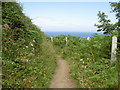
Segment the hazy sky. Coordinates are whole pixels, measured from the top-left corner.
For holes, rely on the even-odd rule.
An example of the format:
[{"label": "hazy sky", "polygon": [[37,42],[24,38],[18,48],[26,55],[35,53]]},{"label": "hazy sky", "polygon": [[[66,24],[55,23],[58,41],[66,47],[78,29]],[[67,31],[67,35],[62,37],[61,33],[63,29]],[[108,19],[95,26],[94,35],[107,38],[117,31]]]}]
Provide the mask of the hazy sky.
[{"label": "hazy sky", "polygon": [[116,20],[114,14],[110,13],[111,9],[109,2],[22,2],[23,7],[23,11],[25,14],[27,16],[31,18],[33,23],[40,27],[42,31],[54,31],[77,32],[96,32],[96,26],[95,28],[94,24],[97,23],[98,19],[97,15],[98,11],[102,11],[106,13],[109,17],[114,23]]}]

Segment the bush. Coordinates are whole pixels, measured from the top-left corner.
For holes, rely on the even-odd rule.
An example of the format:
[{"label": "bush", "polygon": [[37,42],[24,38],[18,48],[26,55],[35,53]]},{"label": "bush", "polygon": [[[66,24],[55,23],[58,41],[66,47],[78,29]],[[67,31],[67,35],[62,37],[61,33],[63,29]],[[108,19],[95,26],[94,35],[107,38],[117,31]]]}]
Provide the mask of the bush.
[{"label": "bush", "polygon": [[[39,88],[37,87],[42,88],[49,87],[50,81],[55,68],[56,63],[55,62],[55,52],[50,52],[53,51],[54,51],[51,45],[51,43],[47,42],[47,43],[43,45],[47,40],[48,37],[45,36],[43,32],[39,31],[41,30],[33,24],[32,24],[31,20],[22,13],[22,8],[19,3],[13,2],[3,2],[2,5],[2,62],[3,64],[2,69],[3,71],[2,80],[3,78],[2,83],[3,88]],[[52,48],[48,49],[48,47],[49,46]],[[47,53],[44,52],[48,51],[47,52]],[[48,64],[50,63],[51,65]]]}]

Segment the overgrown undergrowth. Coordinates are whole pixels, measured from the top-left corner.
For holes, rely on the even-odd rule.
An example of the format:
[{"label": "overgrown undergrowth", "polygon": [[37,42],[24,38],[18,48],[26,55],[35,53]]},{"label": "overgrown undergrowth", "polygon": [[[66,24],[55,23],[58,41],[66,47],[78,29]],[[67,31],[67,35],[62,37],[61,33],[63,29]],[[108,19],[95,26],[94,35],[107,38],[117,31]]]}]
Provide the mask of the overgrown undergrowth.
[{"label": "overgrown undergrowth", "polygon": [[48,37],[44,35],[44,33],[40,31],[40,29],[31,22],[31,19],[26,16],[22,13],[22,9],[21,5],[15,2],[3,2],[2,5],[2,88],[48,88],[53,74],[56,66],[55,57],[55,52],[50,42],[48,41],[47,40]]},{"label": "overgrown undergrowth", "polygon": [[54,45],[56,48],[58,52],[58,54],[63,55],[61,56],[67,60],[68,60],[70,67],[70,71],[71,75],[77,82],[78,87],[81,88],[118,88],[118,61],[112,61],[110,60],[111,46],[111,36],[107,35],[99,35],[95,36],[89,40],[82,38],[72,36],[68,36],[67,35],[68,41],[67,47],[66,45],[65,38],[66,36],[61,36],[63,35],[54,37]]}]

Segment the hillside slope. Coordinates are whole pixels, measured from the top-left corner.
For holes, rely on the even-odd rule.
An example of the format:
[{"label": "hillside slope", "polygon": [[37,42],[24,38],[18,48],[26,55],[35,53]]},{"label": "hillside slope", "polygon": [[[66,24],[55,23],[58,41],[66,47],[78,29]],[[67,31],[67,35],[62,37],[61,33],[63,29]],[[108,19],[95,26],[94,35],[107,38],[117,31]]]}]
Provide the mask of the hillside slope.
[{"label": "hillside slope", "polygon": [[22,13],[22,9],[21,5],[15,2],[3,2],[2,5],[2,64],[3,62],[2,71],[3,69],[2,78],[2,84],[3,88],[42,88],[49,87],[49,84],[52,77],[52,75],[56,65],[55,58],[55,53],[53,47],[52,47],[50,42],[46,41],[48,40],[46,39],[50,37],[45,36],[43,32],[39,31],[41,30],[33,24],[32,25],[31,19],[26,16]]}]

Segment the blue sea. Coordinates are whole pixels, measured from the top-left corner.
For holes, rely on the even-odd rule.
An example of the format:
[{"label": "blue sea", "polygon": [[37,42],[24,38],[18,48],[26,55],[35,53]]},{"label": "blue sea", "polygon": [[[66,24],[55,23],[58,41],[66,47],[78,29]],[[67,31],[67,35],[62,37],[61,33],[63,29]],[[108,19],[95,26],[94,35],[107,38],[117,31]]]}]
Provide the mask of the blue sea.
[{"label": "blue sea", "polygon": [[94,34],[95,36],[95,33],[100,34],[104,34],[101,32],[97,33],[99,32],[44,32],[45,34],[51,37],[62,35],[66,35],[65,36],[69,35],[78,37],[82,38],[93,37]]}]

